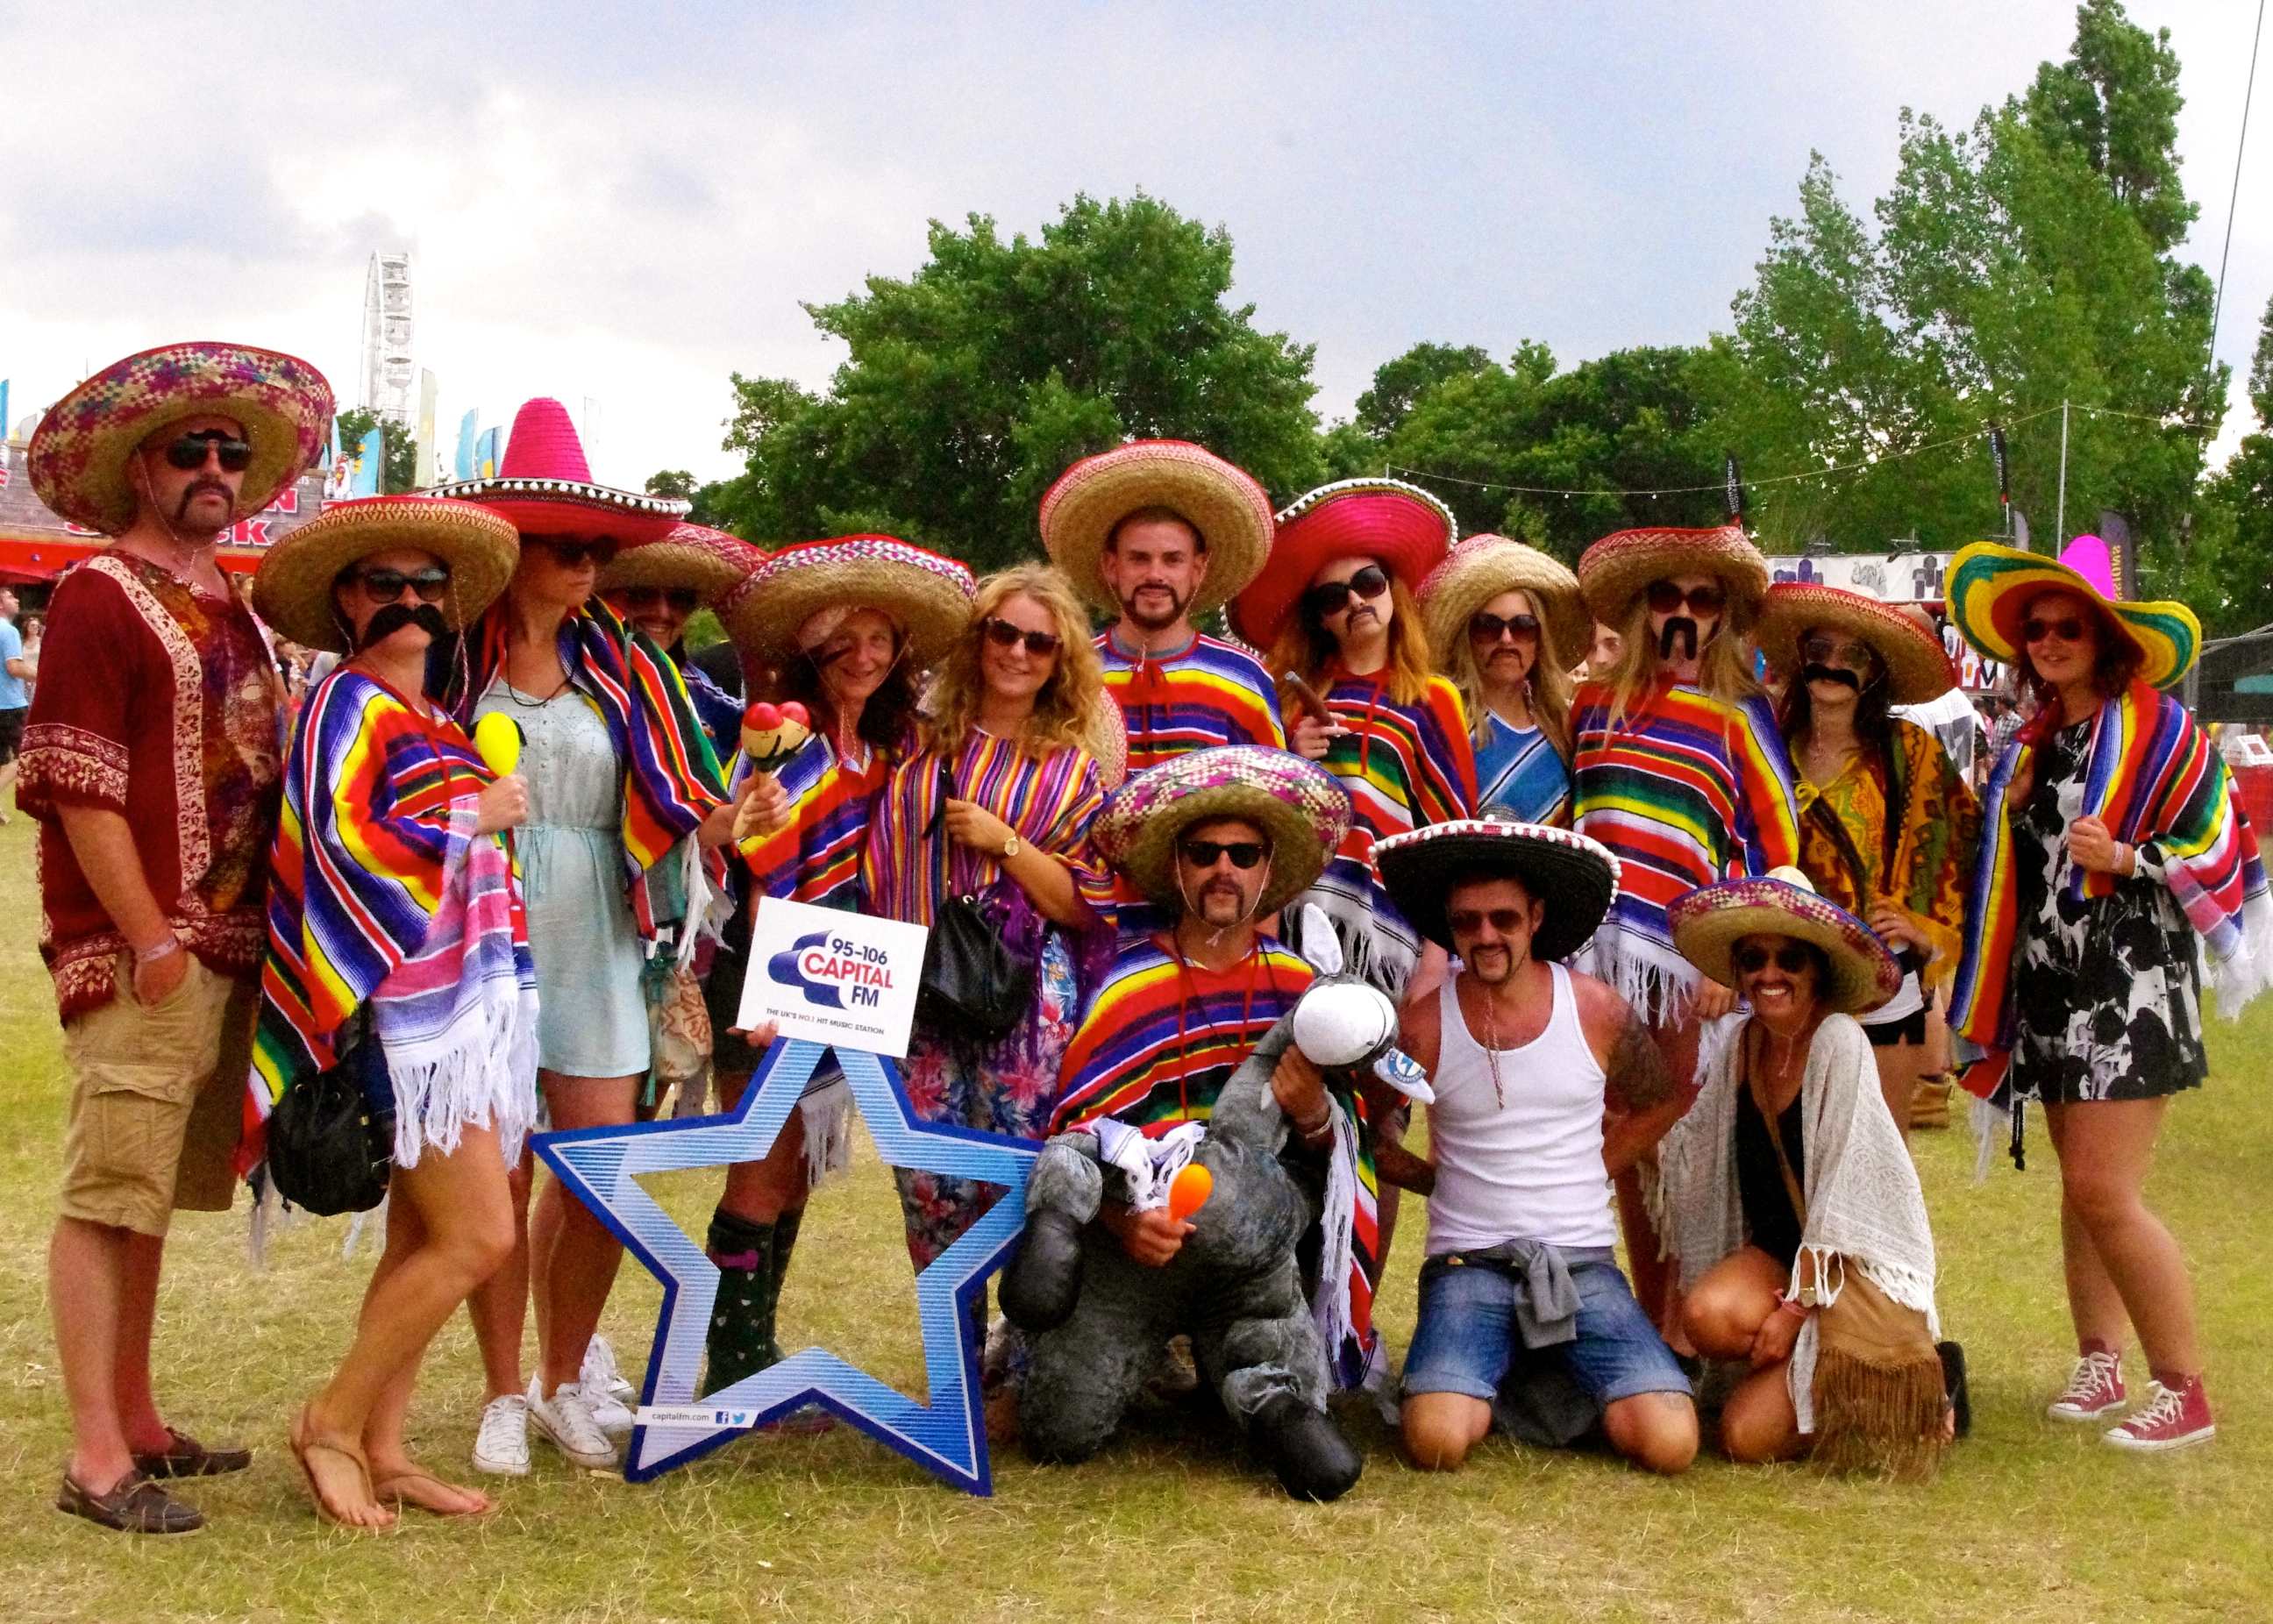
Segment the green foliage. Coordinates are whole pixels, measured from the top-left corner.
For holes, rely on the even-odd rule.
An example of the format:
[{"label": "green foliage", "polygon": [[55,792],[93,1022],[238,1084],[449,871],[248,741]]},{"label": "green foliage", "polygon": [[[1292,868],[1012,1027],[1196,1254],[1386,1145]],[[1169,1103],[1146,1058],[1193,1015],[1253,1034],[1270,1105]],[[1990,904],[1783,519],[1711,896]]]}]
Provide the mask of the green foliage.
[{"label": "green foliage", "polygon": [[1195,439],[1246,468],[1282,497],[1309,487],[1323,468],[1311,408],[1310,348],[1253,326],[1253,306],[1231,306],[1232,241],[1143,194],[1102,203],[1080,195],[1039,236],[1001,237],[991,218],[971,215],[962,231],[933,222],[928,261],[907,280],[869,277],[864,291],[836,303],[806,306],[818,328],[845,344],[850,355],[819,396],[784,379],[733,378],[737,406],[724,443],[747,458],[745,474],[702,491],[707,519],[761,541],[884,529],[990,569],[1038,553],[1034,507],[1049,483],[1069,462],[1132,436]]},{"label": "green foliage", "polygon": [[2142,225],[2158,251],[2176,247],[2200,211],[2185,198],[2176,151],[2177,116],[2184,103],[2178,87],[2179,64],[2166,27],[2150,35],[2129,21],[2119,0],[2086,0],[2078,7],[2076,35],[2068,61],[2043,64],[2023,104],[2031,126],[2079,152]]},{"label": "green foliage", "polygon": [[2181,557],[2181,569],[2162,586],[2194,609],[2209,637],[2231,636],[2273,624],[2273,302],[2268,303],[2248,378],[2258,430],[2244,438],[2231,462],[2205,485],[2195,530]]},{"label": "green foliage", "polygon": [[682,469],[665,469],[650,475],[645,483],[644,489],[647,494],[689,500],[696,494],[697,482],[692,472]]},{"label": "green foliage", "polygon": [[394,494],[416,489],[416,448],[415,438],[408,427],[382,423],[377,413],[358,406],[337,413],[339,440],[344,455],[352,458],[358,453],[364,437],[375,427],[381,429],[383,454],[379,494]]}]

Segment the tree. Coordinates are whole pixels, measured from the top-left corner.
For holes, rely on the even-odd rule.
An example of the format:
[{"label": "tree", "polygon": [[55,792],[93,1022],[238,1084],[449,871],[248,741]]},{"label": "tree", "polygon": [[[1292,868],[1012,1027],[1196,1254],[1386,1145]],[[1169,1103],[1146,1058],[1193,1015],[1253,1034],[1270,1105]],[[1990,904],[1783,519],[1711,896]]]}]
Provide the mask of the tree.
[{"label": "tree", "polygon": [[1734,345],[1744,384],[1727,399],[1726,431],[1756,475],[1817,463],[1860,466],[1860,473],[1766,488],[1755,511],[1764,534],[1789,540],[1824,532],[1839,546],[1872,550],[1904,535],[1946,548],[1989,534],[1999,517],[1984,433],[1992,422],[2009,424],[2015,504],[2046,532],[2057,509],[2062,400],[2093,410],[2070,413],[2066,511],[2072,518],[2110,507],[2130,516],[2147,571],[2172,568],[2208,443],[2222,412],[2224,371],[2204,369],[2212,296],[2208,277],[2169,252],[2194,215],[2179,181],[2174,148],[2177,64],[2166,42],[2130,25],[2115,0],[2086,0],[2071,61],[2043,68],[2030,91],[1956,132],[1904,110],[1898,176],[1866,223],[1840,198],[1836,177],[1819,155],[1811,161],[1797,216],[1776,220],[1753,286],[1736,299]]},{"label": "tree", "polygon": [[836,303],[806,306],[819,330],[844,342],[850,355],[819,395],[784,379],[733,377],[736,403],[724,443],[747,458],[745,473],[701,492],[709,520],[752,537],[815,536],[872,528],[902,535],[987,569],[1038,553],[1034,508],[1049,483],[1072,460],[1135,436],[1195,439],[1245,468],[1282,497],[1305,490],[1322,468],[1312,409],[1311,348],[1253,326],[1253,306],[1231,306],[1233,242],[1142,194],[1101,203],[1080,194],[1034,242],[1021,234],[1004,241],[990,217],[970,215],[962,231],[932,222],[928,261],[907,280],[869,277],[863,291]]},{"label": "tree", "polygon": [[383,453],[379,494],[394,494],[416,489],[416,443],[409,430],[401,424],[384,423],[374,411],[358,406],[337,413],[338,439],[345,457],[357,457],[364,439],[373,428],[381,428]]},{"label": "tree", "polygon": [[1494,370],[1497,364],[1483,348],[1474,346],[1452,347],[1424,341],[1376,370],[1373,387],[1359,396],[1355,403],[1355,425],[1370,436],[1385,438],[1400,426],[1419,398],[1436,386],[1456,378],[1474,376]]},{"label": "tree", "polygon": [[646,494],[683,499],[691,499],[696,493],[697,481],[690,470],[662,470],[649,476],[644,486]]},{"label": "tree", "polygon": [[2200,520],[2183,558],[2183,573],[2163,587],[2194,608],[2209,637],[2229,636],[2273,624],[2273,301],[2268,301],[2249,377],[2249,393],[2257,423],[2257,431],[2245,437],[2228,465],[2206,484]]}]

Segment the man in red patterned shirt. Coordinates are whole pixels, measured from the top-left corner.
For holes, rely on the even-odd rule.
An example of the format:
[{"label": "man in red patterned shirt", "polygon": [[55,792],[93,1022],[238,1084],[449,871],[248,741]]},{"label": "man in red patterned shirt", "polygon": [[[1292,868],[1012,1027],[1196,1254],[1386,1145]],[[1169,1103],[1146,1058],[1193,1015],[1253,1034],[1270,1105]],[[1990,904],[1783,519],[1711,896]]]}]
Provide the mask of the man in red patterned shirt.
[{"label": "man in red patterned shirt", "polygon": [[68,520],[116,536],[109,549],[64,575],[49,608],[49,662],[26,726],[18,803],[41,822],[41,952],[56,984],[72,1087],[64,1185],[49,1266],[51,1304],[74,1437],[57,1508],[129,1532],[184,1533],[203,1519],[155,1480],[243,1470],[248,1450],[207,1448],[166,1426],[151,1391],[150,1341],[165,1237],[173,1209],[227,1210],[265,939],[263,880],[277,816],[281,765],[278,683],[257,622],[229,589],[214,558],[220,535],[299,476],[323,443],[333,406],[328,385],[305,362],[238,346],[196,342],[142,353],[89,378],[48,414],[29,448],[29,471],[41,499]]}]

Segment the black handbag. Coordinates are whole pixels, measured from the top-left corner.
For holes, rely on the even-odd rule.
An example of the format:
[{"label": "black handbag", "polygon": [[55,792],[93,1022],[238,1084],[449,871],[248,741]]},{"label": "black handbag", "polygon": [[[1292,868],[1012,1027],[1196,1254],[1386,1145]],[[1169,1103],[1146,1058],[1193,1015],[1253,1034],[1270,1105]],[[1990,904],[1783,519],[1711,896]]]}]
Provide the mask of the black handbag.
[{"label": "black handbag", "polygon": [[[916,1017],[928,1032],[964,1047],[993,1044],[1009,1036],[1032,1002],[1035,967],[1013,953],[974,894],[954,894],[943,880],[941,890],[947,893],[934,910],[916,1003]],[[940,775],[941,804],[925,833],[943,849],[949,843],[941,830],[945,800],[956,792],[951,770],[942,760]],[[952,867],[942,850],[942,871]]]},{"label": "black handbag", "polygon": [[324,1216],[370,1210],[386,1196],[392,1171],[394,1127],[391,1086],[380,1046],[365,1022],[360,1037],[332,1067],[294,1082],[283,1094],[266,1125],[267,1176],[283,1199],[304,1210]]}]

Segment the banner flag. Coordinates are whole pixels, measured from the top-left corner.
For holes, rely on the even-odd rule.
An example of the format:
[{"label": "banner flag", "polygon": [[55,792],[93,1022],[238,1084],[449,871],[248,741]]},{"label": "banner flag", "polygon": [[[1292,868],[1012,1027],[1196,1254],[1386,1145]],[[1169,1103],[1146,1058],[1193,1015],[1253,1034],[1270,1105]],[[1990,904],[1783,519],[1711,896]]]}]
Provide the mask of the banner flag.
[{"label": "banner flag", "polygon": [[467,411],[461,420],[454,464],[454,479],[465,482],[476,477],[474,469],[478,408]]},{"label": "banner flag", "polygon": [[382,427],[375,426],[364,436],[357,455],[357,464],[349,495],[358,497],[374,496],[380,493],[380,483],[385,458]]},{"label": "banner flag", "polygon": [[8,420],[11,380],[0,378],[0,435],[4,435]]},{"label": "banner flag", "polygon": [[419,416],[414,462],[413,483],[416,488],[424,489],[438,483],[439,447],[437,443],[438,381],[431,370],[421,369]]},{"label": "banner flag", "polygon": [[475,471],[471,477],[484,479],[494,477],[501,460],[504,430],[503,425],[494,425],[479,434],[475,458]]}]

